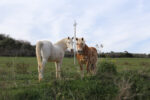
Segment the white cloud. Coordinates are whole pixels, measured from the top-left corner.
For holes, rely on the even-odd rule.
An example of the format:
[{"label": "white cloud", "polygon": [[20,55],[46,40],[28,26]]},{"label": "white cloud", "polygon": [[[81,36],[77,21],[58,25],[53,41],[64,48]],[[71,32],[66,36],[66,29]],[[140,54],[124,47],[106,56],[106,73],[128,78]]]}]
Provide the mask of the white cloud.
[{"label": "white cloud", "polygon": [[[43,39],[47,39],[53,42],[55,42],[64,37],[73,36],[73,23],[75,18],[78,24],[77,27],[77,36],[85,38],[88,45],[92,46],[98,43],[98,44],[103,43],[104,45],[104,51],[124,51],[126,50],[132,52],[145,52],[149,53],[150,47],[149,50],[143,49],[140,49],[146,47],[148,43],[138,45],[136,44],[150,37],[150,11],[147,10],[147,1],[145,4],[145,0],[132,0],[134,1],[126,0],[86,0],[80,1],[78,0],[74,1],[60,0],[62,1],[50,0],[11,0],[13,1],[7,0],[0,0],[0,8],[5,8],[0,10],[3,17],[0,17],[0,32],[6,33],[15,38],[20,39],[24,39],[30,41],[34,44],[39,40]],[[137,46],[137,51],[136,49]]]}]

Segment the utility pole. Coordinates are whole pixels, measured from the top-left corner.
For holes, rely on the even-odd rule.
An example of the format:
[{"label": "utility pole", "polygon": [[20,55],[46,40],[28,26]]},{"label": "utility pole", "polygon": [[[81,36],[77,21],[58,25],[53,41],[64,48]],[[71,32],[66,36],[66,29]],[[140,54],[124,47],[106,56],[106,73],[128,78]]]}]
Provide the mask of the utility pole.
[{"label": "utility pole", "polygon": [[73,25],[74,27],[74,66],[76,63],[76,28],[77,24],[75,20]]}]

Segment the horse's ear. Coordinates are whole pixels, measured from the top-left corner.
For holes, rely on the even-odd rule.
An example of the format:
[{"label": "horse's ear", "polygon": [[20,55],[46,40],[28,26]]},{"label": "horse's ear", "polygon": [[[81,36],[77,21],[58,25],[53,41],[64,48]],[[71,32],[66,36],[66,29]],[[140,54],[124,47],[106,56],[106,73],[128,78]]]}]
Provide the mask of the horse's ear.
[{"label": "horse's ear", "polygon": [[83,36],[82,39],[81,37],[82,41],[84,40]]},{"label": "horse's ear", "polygon": [[70,37],[67,38],[70,39]]},{"label": "horse's ear", "polygon": [[78,38],[76,38],[76,41],[78,41]]}]

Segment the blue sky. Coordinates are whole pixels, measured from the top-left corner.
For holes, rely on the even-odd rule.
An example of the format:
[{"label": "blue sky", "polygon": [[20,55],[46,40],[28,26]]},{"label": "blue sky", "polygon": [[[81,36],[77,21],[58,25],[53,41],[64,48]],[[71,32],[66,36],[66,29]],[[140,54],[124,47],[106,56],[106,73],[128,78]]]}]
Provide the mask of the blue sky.
[{"label": "blue sky", "polygon": [[150,53],[150,0],[0,0],[0,33],[5,33],[16,39],[25,40],[30,41],[33,45],[39,40],[48,40],[54,43],[62,38],[69,36],[73,37],[73,24],[75,19],[78,23],[77,28],[77,37],[85,37],[86,43],[90,46],[94,46],[97,44],[104,44],[104,48],[101,50],[105,52],[114,51],[118,52],[121,51],[127,51],[137,53]]}]

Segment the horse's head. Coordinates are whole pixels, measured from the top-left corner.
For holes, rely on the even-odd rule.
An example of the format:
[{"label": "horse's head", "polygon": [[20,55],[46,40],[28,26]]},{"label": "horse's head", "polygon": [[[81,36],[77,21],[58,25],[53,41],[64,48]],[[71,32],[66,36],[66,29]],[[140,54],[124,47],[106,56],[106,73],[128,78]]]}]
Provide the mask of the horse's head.
[{"label": "horse's head", "polygon": [[85,48],[85,41],[83,37],[81,38],[76,38],[76,43],[77,47],[76,45],[77,51],[78,53],[82,53],[83,51],[84,46]]},{"label": "horse's head", "polygon": [[72,52],[73,52],[73,38],[68,37],[66,41],[67,49]]}]

